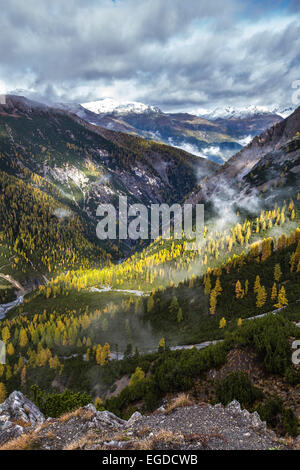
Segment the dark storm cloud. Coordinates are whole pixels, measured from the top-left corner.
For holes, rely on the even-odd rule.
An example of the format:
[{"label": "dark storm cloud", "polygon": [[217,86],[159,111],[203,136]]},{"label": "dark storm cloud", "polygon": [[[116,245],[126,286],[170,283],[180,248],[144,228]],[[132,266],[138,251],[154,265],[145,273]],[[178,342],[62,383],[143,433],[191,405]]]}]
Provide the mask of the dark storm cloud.
[{"label": "dark storm cloud", "polygon": [[276,2],[281,15],[274,15],[274,2],[227,0],[225,9],[223,0],[185,0],[121,0],[113,2],[109,0],[69,0],[65,2],[58,0],[45,1],[35,0],[0,0],[1,11],[0,22],[0,46],[1,50],[0,79],[9,88],[23,88],[27,93],[54,101],[61,100],[85,101],[113,95],[118,98],[139,100],[171,109],[228,104],[288,104],[291,99],[291,83],[300,77],[299,63],[300,30],[299,19],[296,14],[297,2]]}]

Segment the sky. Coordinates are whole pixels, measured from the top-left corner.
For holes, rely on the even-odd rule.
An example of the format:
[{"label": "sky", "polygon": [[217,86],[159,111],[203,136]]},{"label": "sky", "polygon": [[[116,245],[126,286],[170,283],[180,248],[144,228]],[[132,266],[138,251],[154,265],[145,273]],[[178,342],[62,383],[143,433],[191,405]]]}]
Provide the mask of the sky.
[{"label": "sky", "polygon": [[292,83],[300,79],[300,0],[89,0],[0,0],[1,13],[0,18],[0,93],[14,92],[46,102],[85,102],[110,97],[121,101],[132,100],[158,106],[165,111],[190,111],[228,106],[238,107],[252,105],[291,107],[293,91]]}]

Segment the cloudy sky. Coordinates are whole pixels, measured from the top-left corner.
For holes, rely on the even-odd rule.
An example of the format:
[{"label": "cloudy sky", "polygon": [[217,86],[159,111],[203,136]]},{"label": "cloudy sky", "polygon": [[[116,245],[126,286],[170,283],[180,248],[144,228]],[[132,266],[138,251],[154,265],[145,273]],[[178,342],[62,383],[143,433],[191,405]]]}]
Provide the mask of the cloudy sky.
[{"label": "cloudy sky", "polygon": [[50,101],[72,101],[83,102],[109,97],[121,100],[135,100],[159,106],[164,110],[191,110],[221,106],[242,106],[252,104],[290,106],[293,92],[292,83],[300,78],[300,0],[89,0],[0,0],[1,13],[0,18],[0,93],[18,90],[29,96]]}]

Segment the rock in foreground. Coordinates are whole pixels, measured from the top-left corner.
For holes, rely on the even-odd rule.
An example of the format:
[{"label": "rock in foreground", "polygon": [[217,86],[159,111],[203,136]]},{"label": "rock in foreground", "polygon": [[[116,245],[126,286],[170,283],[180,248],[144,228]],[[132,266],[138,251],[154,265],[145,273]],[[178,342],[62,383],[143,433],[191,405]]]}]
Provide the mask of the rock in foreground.
[{"label": "rock in foreground", "polygon": [[287,448],[286,443],[283,439],[279,439],[273,432],[266,429],[266,424],[260,420],[259,414],[242,410],[238,402],[234,401],[226,407],[219,405],[212,406],[205,403],[195,405],[178,407],[167,412],[162,408],[151,415],[143,416],[137,412],[127,421],[122,420],[112,413],[105,411],[98,411],[92,404],[56,419],[48,418],[46,421],[41,412],[19,392],[14,392],[0,408],[0,434],[2,449],[28,449],[55,450],[60,449],[73,450],[78,449],[95,450],[114,449],[167,450],[171,449],[178,450],[209,450],[236,450],[249,449],[253,450],[282,449]]}]

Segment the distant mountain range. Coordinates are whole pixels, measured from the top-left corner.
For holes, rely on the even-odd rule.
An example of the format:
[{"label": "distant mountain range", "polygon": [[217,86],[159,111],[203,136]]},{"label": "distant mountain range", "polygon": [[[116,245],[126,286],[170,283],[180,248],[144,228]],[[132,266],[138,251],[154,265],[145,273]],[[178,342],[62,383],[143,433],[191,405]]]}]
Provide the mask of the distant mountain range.
[{"label": "distant mountain range", "polygon": [[[187,113],[188,114],[204,118],[210,120],[215,120],[220,118],[225,119],[237,119],[246,118],[263,115],[277,115],[282,117],[283,119],[289,116],[296,109],[293,107],[282,107],[275,105],[271,106],[251,105],[241,107],[232,107],[234,106],[219,107],[212,110],[204,109],[200,109]],[[81,103],[81,106],[90,111],[97,114],[124,114],[133,113],[137,114],[150,113],[156,113],[160,114],[164,112],[158,107],[134,101],[120,101],[110,98],[105,98],[93,102]]]},{"label": "distant mountain range", "polygon": [[260,134],[270,127],[283,119],[282,114],[259,107],[247,107],[244,111],[226,107],[222,112],[220,109],[202,116],[188,113],[165,113],[157,107],[148,105],[138,102],[121,102],[108,98],[100,100],[81,104],[72,104],[58,103],[58,107],[73,113],[90,123],[107,129],[139,136],[177,147],[201,157],[209,159],[217,163],[222,164],[227,161],[230,157],[251,141],[253,137]]},{"label": "distant mountain range", "polygon": [[219,107],[212,110],[200,109],[194,112],[198,115],[210,120],[225,119],[242,119],[249,118],[254,116],[271,115],[276,115],[282,117],[283,119],[289,116],[296,109],[293,107],[280,107],[275,105],[270,107],[264,106],[249,105],[244,107],[234,107],[230,106],[224,107]]}]

